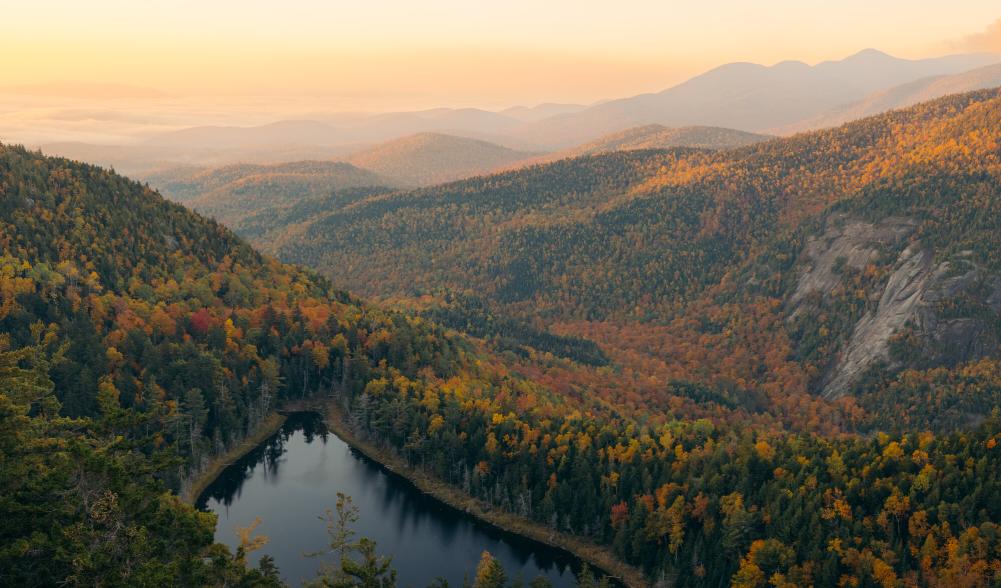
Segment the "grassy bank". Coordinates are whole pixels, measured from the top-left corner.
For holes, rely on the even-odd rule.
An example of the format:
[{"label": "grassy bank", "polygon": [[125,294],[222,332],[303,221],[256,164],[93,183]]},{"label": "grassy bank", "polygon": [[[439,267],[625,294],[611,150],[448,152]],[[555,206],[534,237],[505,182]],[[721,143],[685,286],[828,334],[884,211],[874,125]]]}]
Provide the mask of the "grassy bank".
[{"label": "grassy bank", "polygon": [[238,444],[223,454],[218,455],[209,462],[208,466],[197,475],[181,498],[189,504],[194,504],[198,497],[220,474],[226,467],[248,453],[280,429],[286,420],[286,416],[278,413],[273,413],[262,421],[255,431]]},{"label": "grassy bank", "polygon": [[334,402],[328,402],[324,407],[327,427],[350,445],[368,457],[407,479],[421,491],[486,523],[508,532],[526,537],[544,544],[564,550],[617,579],[630,588],[638,588],[650,586],[640,570],[622,562],[608,548],[549,528],[519,516],[499,510],[424,472],[408,466],[405,461],[390,452],[370,442],[358,438],[347,425],[341,408]]}]

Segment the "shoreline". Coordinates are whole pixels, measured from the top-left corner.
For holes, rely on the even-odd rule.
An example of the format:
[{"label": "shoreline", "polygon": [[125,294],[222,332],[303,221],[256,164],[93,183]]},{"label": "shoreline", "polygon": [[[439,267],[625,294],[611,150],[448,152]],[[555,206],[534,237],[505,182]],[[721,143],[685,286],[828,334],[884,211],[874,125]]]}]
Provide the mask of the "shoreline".
[{"label": "shoreline", "polygon": [[210,460],[208,467],[194,478],[187,490],[180,496],[187,504],[194,505],[200,495],[215,481],[225,468],[257,447],[282,427],[289,414],[297,412],[317,412],[327,427],[347,444],[373,462],[406,481],[419,491],[480,522],[505,532],[565,551],[604,575],[608,575],[627,588],[646,588],[650,585],[640,570],[618,560],[608,548],[553,530],[522,517],[501,511],[421,471],[408,466],[403,460],[370,442],[359,439],[345,423],[341,409],[334,400],[308,402],[294,401],[270,414],[254,432],[230,450]]},{"label": "shoreline", "polygon": [[608,548],[553,530],[522,517],[501,511],[441,481],[426,473],[408,466],[402,459],[371,443],[357,438],[345,423],[341,409],[334,401],[322,402],[320,413],[327,427],[351,447],[392,473],[406,480],[421,492],[432,497],[450,507],[466,514],[483,523],[512,534],[567,552],[603,574],[608,575],[628,588],[645,588],[651,585],[639,570],[618,560]]},{"label": "shoreline", "polygon": [[287,416],[276,411],[272,413],[261,422],[255,430],[232,448],[224,453],[213,457],[208,463],[207,467],[193,478],[187,490],[180,494],[182,500],[186,503],[193,506],[197,501],[200,495],[217,479],[224,469],[250,452],[278,431],[285,423]]}]

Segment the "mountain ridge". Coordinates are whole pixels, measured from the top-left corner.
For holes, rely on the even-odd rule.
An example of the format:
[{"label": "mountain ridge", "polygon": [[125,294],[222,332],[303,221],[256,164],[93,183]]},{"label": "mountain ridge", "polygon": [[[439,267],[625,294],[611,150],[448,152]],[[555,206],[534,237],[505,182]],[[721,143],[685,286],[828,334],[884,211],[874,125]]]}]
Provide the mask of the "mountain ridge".
[{"label": "mountain ridge", "polygon": [[432,132],[424,132],[392,140],[351,155],[345,159],[356,166],[393,179],[403,185],[428,185],[456,180],[489,172],[501,167],[532,157],[534,153],[518,151],[480,140]]},{"label": "mountain ridge", "polygon": [[697,125],[716,126],[752,132],[762,132],[820,114],[832,108],[861,99],[871,92],[931,75],[954,73],[997,62],[998,57],[981,54],[949,56],[924,60],[902,60],[874,50],[866,50],[841,60],[822,62],[813,66],[798,62],[780,62],[772,66],[740,62],[721,65],[665,90],[606,102],[577,113],[554,117],[525,127],[519,132],[522,137],[561,146],[583,141],[587,138],[633,126],[656,123],[674,127]]},{"label": "mountain ridge", "polygon": [[1001,86],[1001,62],[956,74],[927,77],[869,95],[862,100],[839,108],[812,119],[804,120],[787,127],[776,129],[776,133],[784,135],[802,131],[835,126],[861,118],[874,115],[952,94]]},{"label": "mountain ridge", "polygon": [[228,225],[238,224],[244,217],[255,214],[262,209],[276,209],[326,198],[356,188],[386,188],[399,186],[395,181],[342,161],[298,161],[268,165],[258,164],[235,164],[213,168],[172,168],[143,178],[167,196]]},{"label": "mountain ridge", "polygon": [[[437,108],[410,112],[313,114],[304,119],[292,117],[259,126],[194,126],[149,137],[147,128],[138,134],[136,145],[46,145],[47,150],[141,175],[168,164],[223,164],[239,162],[273,163],[290,160],[339,158],[376,144],[417,133],[434,132],[487,141],[518,151],[550,152],[564,150],[628,128],[652,124],[670,127],[713,126],[761,133],[780,134],[815,126],[844,122],[844,117],[818,124],[817,118],[881,92],[930,76],[952,75],[1001,61],[1001,55],[969,54],[919,60],[899,59],[870,48],[840,60],[830,60],[811,65],[789,59],[769,66],[745,62],[726,63],[660,91],[602,101],[588,105],[545,103],[532,107],[513,107],[498,111],[475,108]],[[954,91],[975,89],[955,86]],[[875,114],[865,109],[857,115]]]},{"label": "mountain ridge", "polygon": [[[798,275],[792,260],[810,258],[803,252],[806,227],[849,200],[886,199],[886,184],[930,202],[915,212],[900,202],[898,215],[922,221],[922,231],[956,231],[949,255],[958,255],[957,242],[978,253],[979,279],[991,280],[998,270],[993,255],[970,239],[991,239],[976,222],[961,230],[954,225],[936,225],[929,215],[953,218],[944,203],[932,197],[941,181],[950,181],[963,206],[974,206],[973,191],[990,190],[997,167],[997,130],[987,123],[1001,108],[999,89],[954,96],[826,130],[724,151],[675,150],[622,152],[565,160],[458,183],[364,199],[319,218],[276,252],[284,259],[336,270],[341,283],[368,295],[391,296],[443,288],[472,289],[483,294],[494,308],[568,330],[557,332],[591,338],[620,358],[627,349],[589,329],[626,325],[642,331],[644,323],[686,322],[687,313],[704,313],[705,296],[729,296],[748,305],[766,292],[780,301],[790,296],[792,276]],[[866,318],[862,310],[889,313],[892,303],[879,310],[880,283],[858,277],[871,289],[869,302],[839,319],[838,328],[827,327],[829,341],[817,348],[816,326],[792,320],[786,327],[769,327],[796,360],[772,367],[777,372],[805,365],[796,386],[821,390],[823,374],[848,368],[827,362],[841,344],[857,340],[866,353],[859,365],[866,369],[879,360],[889,361],[890,339],[903,333],[904,324],[855,337],[851,330]],[[887,280],[908,258],[902,249],[878,264],[877,276]],[[753,254],[785,259],[779,270],[753,269]],[[926,269],[939,276],[917,290],[930,293],[948,272],[938,262]],[[695,360],[687,377],[717,371],[717,367]],[[839,396],[863,374],[863,368],[837,384]],[[747,312],[782,323],[782,315],[748,308]],[[929,326],[927,345],[938,335],[930,314],[920,322]],[[744,272],[751,286],[739,288],[727,281]],[[661,337],[695,337],[686,327],[674,335],[668,326]],[[817,301],[820,309],[831,303],[843,313],[845,300]],[[901,306],[899,316],[920,317]],[[979,307],[989,303],[971,294]],[[780,254],[768,247],[789,248]]]},{"label": "mountain ridge", "polygon": [[602,136],[590,142],[571,148],[550,153],[533,158],[519,164],[520,166],[550,162],[556,160],[617,151],[649,149],[667,149],[677,147],[685,147],[711,149],[725,149],[745,146],[774,138],[775,137],[716,127],[694,126],[690,127],[672,128],[657,124],[652,124],[632,128]]}]

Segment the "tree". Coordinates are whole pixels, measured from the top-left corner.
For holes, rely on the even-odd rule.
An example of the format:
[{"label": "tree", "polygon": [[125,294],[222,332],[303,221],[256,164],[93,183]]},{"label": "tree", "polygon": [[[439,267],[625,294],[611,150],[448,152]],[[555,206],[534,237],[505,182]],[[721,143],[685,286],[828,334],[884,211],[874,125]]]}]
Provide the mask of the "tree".
[{"label": "tree", "polygon": [[318,557],[335,553],[339,559],[336,565],[324,564],[318,572],[318,578],[307,585],[319,587],[344,588],[394,588],[396,581],[396,573],[391,566],[392,557],[384,557],[376,555],[376,542],[364,537],[354,542],[355,531],[350,526],[358,520],[358,509],[353,503],[351,497],[339,492],[334,512],[328,509],[324,517],[319,517],[326,522],[329,542],[327,551],[305,554],[310,557]]},{"label": "tree", "polygon": [[481,558],[476,570],[476,574],[473,588],[505,588],[506,582],[506,575],[502,566],[487,550],[481,554]]},{"label": "tree", "polygon": [[233,558],[239,563],[245,565],[247,555],[265,546],[268,542],[267,536],[261,535],[254,535],[254,531],[262,522],[261,518],[257,517],[248,527],[236,527],[235,532],[239,540],[239,545]]},{"label": "tree", "polygon": [[345,576],[343,580],[336,581],[330,585],[339,588],[394,588],[396,584],[396,572],[391,567],[392,558],[376,555],[376,542],[366,538],[361,538],[354,548],[360,558],[360,562],[350,557],[342,562],[342,571]]}]

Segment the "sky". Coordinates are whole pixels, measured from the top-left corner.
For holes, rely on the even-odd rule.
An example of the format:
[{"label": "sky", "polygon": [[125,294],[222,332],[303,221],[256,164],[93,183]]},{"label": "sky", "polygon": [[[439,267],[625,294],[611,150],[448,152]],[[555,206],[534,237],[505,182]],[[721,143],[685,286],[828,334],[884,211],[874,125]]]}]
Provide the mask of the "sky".
[{"label": "sky", "polygon": [[3,85],[78,82],[134,85],[181,97],[291,96],[320,98],[327,109],[376,110],[474,106],[491,108],[551,101],[583,103],[663,89],[723,62],[748,61],[769,64],[792,58],[810,63],[841,58],[868,47],[911,58],[974,51],[1001,51],[1001,7],[996,0],[569,0],[423,0],[87,0],[33,0],[29,2],[3,1],[0,26],[0,76]]}]

